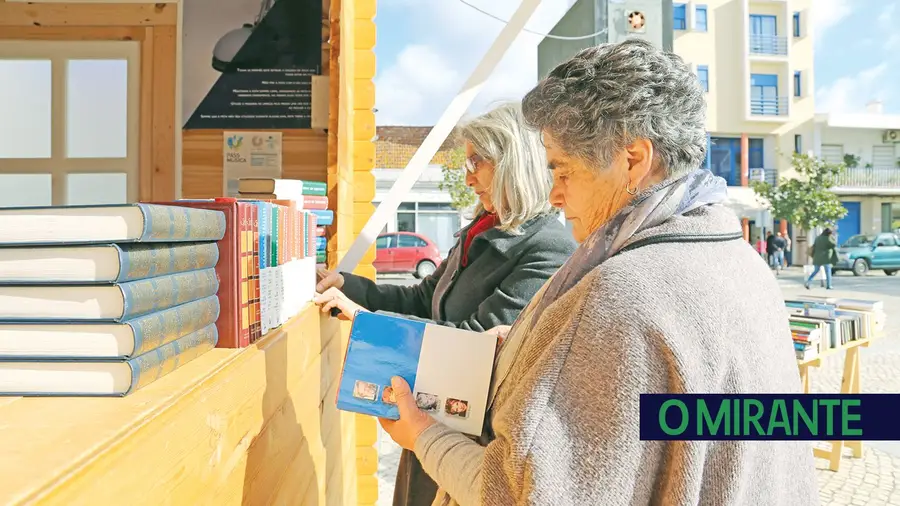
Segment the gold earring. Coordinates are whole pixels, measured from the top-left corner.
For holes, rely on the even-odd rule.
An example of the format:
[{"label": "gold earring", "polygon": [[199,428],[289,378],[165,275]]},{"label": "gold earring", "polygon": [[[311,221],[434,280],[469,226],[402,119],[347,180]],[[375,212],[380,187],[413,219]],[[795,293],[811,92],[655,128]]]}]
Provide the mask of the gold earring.
[{"label": "gold earring", "polygon": [[633,196],[637,194],[637,188],[636,188],[632,190],[630,187],[630,181],[626,183],[626,185],[625,190],[628,194]]}]

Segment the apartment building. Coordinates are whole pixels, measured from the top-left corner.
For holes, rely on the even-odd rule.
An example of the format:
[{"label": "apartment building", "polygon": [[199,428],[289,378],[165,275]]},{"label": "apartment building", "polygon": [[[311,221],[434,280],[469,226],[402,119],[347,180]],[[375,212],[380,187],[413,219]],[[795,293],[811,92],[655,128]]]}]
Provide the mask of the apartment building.
[{"label": "apartment building", "polygon": [[883,114],[881,102],[873,101],[868,104],[866,112],[854,114],[816,114],[813,138],[813,149],[816,155],[831,163],[845,163],[848,167],[834,190],[848,213],[836,225],[838,240],[842,242],[853,235],[900,231],[900,115]]},{"label": "apartment building", "polygon": [[691,64],[707,93],[709,145],[706,167],[728,181],[731,205],[743,219],[745,237],[752,240],[775,228],[788,233],[788,223],[774,223],[769,213],[756,197],[748,183],[755,179],[776,182],[779,177],[790,177],[792,153],[813,151],[815,123],[812,22],[811,17],[812,0],[704,0],[700,2],[676,3],[673,8],[674,51]]},{"label": "apartment building", "polygon": [[[707,94],[709,145],[706,168],[728,180],[731,205],[743,219],[745,236],[749,241],[774,227],[789,233],[788,223],[776,223],[748,185],[752,179],[762,179],[775,182],[779,176],[790,177],[791,153],[812,150],[815,110],[814,104],[813,45],[811,14],[812,0],[703,0],[695,2],[672,2],[668,0],[638,1],[578,0],[550,34],[571,36],[608,26],[609,32],[595,40],[567,41],[545,39],[538,49],[538,69],[542,74],[581,49],[600,42],[615,41],[628,36],[640,36],[673,50],[692,65]],[[624,34],[619,26],[627,17],[628,11],[646,9],[648,34]],[[672,16],[659,21],[654,15]]]}]

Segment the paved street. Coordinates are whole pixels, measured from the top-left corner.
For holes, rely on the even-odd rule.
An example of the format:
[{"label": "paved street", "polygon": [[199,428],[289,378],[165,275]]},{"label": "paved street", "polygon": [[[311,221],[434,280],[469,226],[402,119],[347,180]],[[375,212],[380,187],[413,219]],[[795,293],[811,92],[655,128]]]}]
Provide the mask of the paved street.
[{"label": "paved street", "polygon": [[[785,297],[803,293],[883,300],[888,317],[886,337],[861,352],[861,381],[863,393],[900,393],[900,277],[889,277],[880,272],[875,272],[865,277],[855,277],[847,273],[836,275],[834,282],[835,290],[829,291],[816,287],[808,292],[802,287],[802,272],[795,269],[778,276]],[[872,442],[864,444],[864,454],[862,459],[851,458],[847,449],[839,472],[828,471],[825,460],[817,460],[822,506],[841,505],[875,505],[900,506],[900,442]],[[398,447],[383,433],[379,445],[379,505],[390,506],[399,452]],[[839,392],[843,365],[839,355],[825,359],[822,367],[812,372],[811,381],[813,392]],[[417,282],[412,278],[395,276],[378,280],[379,282],[395,284],[411,284]]]}]

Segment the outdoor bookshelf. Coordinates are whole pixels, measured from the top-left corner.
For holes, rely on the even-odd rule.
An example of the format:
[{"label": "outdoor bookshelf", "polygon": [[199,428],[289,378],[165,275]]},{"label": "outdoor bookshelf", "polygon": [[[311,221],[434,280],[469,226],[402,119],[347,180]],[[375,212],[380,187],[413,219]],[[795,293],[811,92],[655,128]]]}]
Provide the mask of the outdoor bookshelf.
[{"label": "outdoor bookshelf", "polygon": [[[803,389],[803,393],[810,393],[810,368],[820,368],[824,359],[843,353],[844,364],[840,394],[861,394],[860,370],[861,366],[860,349],[869,347],[872,341],[882,337],[882,333],[876,331],[874,337],[849,341],[839,347],[830,349],[813,358],[804,360],[797,360]],[[828,448],[821,448],[817,447],[813,449],[815,457],[828,460],[828,469],[837,472],[840,468],[844,447],[849,448],[852,452],[852,458],[863,458],[863,448],[862,441],[837,441],[827,441]]]}]

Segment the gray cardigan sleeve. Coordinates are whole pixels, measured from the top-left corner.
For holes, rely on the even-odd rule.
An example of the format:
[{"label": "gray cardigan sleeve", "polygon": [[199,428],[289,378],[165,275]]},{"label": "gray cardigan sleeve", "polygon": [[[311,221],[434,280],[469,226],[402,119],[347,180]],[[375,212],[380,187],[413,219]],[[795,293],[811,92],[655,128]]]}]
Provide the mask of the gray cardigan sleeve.
[{"label": "gray cardigan sleeve", "polygon": [[566,259],[571,253],[571,246],[568,242],[538,244],[523,252],[515,268],[487,298],[481,302],[475,312],[462,321],[436,321],[419,317],[421,321],[479,332],[485,331],[500,325],[511,325],[543,285],[560,267],[562,259]]},{"label": "gray cardigan sleeve", "polygon": [[348,273],[341,272],[344,278],[344,284],[341,290],[351,300],[370,311],[377,311],[395,313],[400,315],[427,318],[431,317],[431,302],[437,282],[446,270],[446,262],[442,262],[433,274],[422,279],[418,285],[413,286],[379,285],[370,279]]},{"label": "gray cardigan sleeve", "polygon": [[641,441],[639,437],[639,393],[666,391],[666,362],[653,338],[625,323],[631,317],[601,306],[594,304],[587,315],[582,307],[567,328],[563,328],[549,341],[545,352],[523,377],[507,380],[504,406],[491,418],[495,438],[484,448],[463,435],[438,424],[424,431],[416,441],[415,452],[427,473],[461,506],[523,504],[542,506],[565,504],[618,504],[627,498],[638,503],[649,503],[655,482],[646,478],[658,471],[660,451],[653,449],[659,442]]},{"label": "gray cardigan sleeve", "polygon": [[462,321],[436,321],[432,319],[431,303],[437,281],[441,275],[453,275],[445,272],[446,262],[433,274],[414,287],[406,287],[378,285],[367,279],[345,274],[345,294],[358,304],[372,311],[388,312],[425,322],[480,332],[502,325],[511,325],[539,289],[560,267],[560,259],[566,259],[571,253],[571,243],[562,242],[539,244],[523,252],[514,270],[478,307],[476,311]]}]

